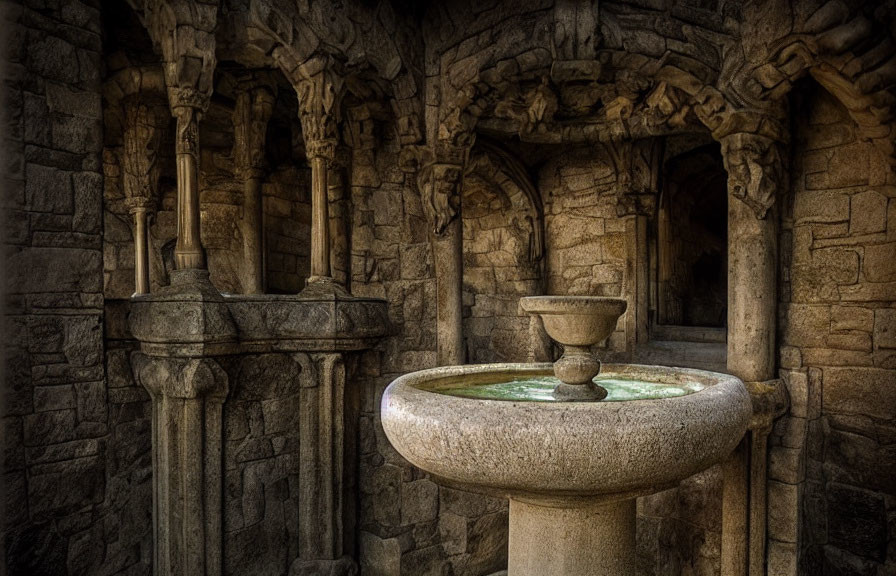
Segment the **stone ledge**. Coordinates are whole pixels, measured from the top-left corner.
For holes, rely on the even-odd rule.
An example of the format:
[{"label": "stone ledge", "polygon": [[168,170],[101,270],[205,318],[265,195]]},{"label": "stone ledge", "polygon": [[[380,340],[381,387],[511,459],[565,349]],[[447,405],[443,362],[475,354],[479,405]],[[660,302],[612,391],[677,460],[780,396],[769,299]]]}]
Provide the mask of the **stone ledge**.
[{"label": "stone ledge", "polygon": [[211,356],[245,353],[308,351],[348,351],[369,348],[391,331],[388,315],[388,303],[384,300],[335,294],[265,295],[235,295],[223,296],[193,285],[182,291],[167,290],[158,294],[135,296],[130,301],[128,319],[131,332],[145,353],[157,356]]}]

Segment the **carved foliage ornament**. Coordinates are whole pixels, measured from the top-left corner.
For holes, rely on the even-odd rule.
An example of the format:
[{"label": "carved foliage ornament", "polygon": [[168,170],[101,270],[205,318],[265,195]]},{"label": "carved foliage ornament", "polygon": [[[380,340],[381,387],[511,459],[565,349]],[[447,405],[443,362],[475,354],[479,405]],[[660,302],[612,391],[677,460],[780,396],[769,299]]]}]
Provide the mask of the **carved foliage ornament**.
[{"label": "carved foliage ornament", "polygon": [[150,104],[135,99],[125,103],[124,108],[125,121],[123,159],[124,175],[124,191],[129,204],[134,208],[150,206],[155,195],[155,186],[157,174],[157,154],[160,142],[162,119],[158,109]]},{"label": "carved foliage ornament", "polygon": [[264,148],[267,125],[273,110],[274,100],[274,94],[265,87],[258,86],[238,92],[234,114],[234,157],[238,170],[243,172],[262,169],[264,162]]},{"label": "carved foliage ornament", "polygon": [[317,72],[299,80],[296,87],[298,95],[299,115],[302,127],[303,136],[309,151],[309,157],[313,157],[311,153],[313,142],[332,141],[336,143],[341,99],[344,83],[342,78],[326,62]]},{"label": "carved foliage ornament", "polygon": [[434,153],[428,146],[409,146],[403,149],[399,162],[404,172],[416,174],[416,185],[421,197],[422,206],[425,214],[431,224],[436,235],[441,235],[452,220],[458,216],[460,208],[460,196],[466,162],[437,162]]},{"label": "carved foliage ornament", "polygon": [[722,139],[722,150],[725,168],[728,173],[729,191],[753,210],[757,218],[764,219],[776,200],[777,191],[783,182],[783,169],[781,156],[776,141],[760,135],[748,133],[736,133]]}]

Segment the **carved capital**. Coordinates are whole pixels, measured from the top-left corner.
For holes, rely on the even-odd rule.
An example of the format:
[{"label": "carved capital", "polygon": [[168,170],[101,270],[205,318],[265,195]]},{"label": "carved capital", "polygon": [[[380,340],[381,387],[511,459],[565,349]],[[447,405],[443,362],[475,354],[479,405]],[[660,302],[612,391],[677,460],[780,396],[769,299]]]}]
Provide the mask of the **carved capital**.
[{"label": "carved capital", "polygon": [[328,162],[333,162],[336,156],[337,142],[335,139],[326,139],[322,140],[306,140],[305,144],[306,148],[306,155],[308,159],[323,158]]},{"label": "carved capital", "polygon": [[125,194],[129,207],[150,207],[156,196],[156,188],[158,175],[157,156],[160,145],[162,128],[165,124],[161,107],[136,97],[130,97],[123,102],[124,121],[123,154],[122,162],[124,171],[123,185]]},{"label": "carved capital", "polygon": [[265,140],[268,122],[271,116],[275,101],[275,94],[271,87],[254,83],[247,83],[238,88],[233,116],[234,130],[234,159],[236,170],[245,177],[261,170],[264,165],[265,149]]},{"label": "carved capital", "polygon": [[196,108],[187,106],[184,106],[173,109],[173,115],[177,118],[175,149],[177,154],[187,154],[197,157],[199,153],[198,132],[198,125],[200,117],[200,111]]},{"label": "carved capital", "polygon": [[227,374],[216,361],[209,358],[187,358],[151,357],[141,353],[133,353],[132,363],[137,380],[147,389],[154,398],[180,398],[185,399],[205,397],[223,400],[227,396],[229,389]]},{"label": "carved capital", "polygon": [[728,187],[731,195],[739,199],[752,209],[758,219],[764,219],[769,211],[775,204],[778,191],[783,186],[783,164],[777,141],[767,137],[751,133],[735,133],[721,139],[724,164],[728,175]]},{"label": "carved capital", "polygon": [[[315,57],[299,67],[298,73],[299,77],[295,83],[298,98],[299,114],[303,135],[310,158],[312,149],[318,150],[316,142],[338,141],[338,124],[340,120],[340,104],[343,93],[344,79],[335,71],[335,62],[329,57]],[[325,149],[329,144],[321,144]]]}]

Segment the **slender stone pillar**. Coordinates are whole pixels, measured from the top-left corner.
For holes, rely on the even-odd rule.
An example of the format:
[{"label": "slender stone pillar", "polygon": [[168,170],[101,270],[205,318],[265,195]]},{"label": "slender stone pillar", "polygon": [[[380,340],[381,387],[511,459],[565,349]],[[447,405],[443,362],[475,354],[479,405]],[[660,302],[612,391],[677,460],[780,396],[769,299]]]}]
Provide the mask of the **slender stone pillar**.
[{"label": "slender stone pillar", "polygon": [[262,178],[264,173],[265,136],[276,96],[269,87],[250,80],[239,86],[233,118],[234,126],[234,159],[238,173],[242,179],[244,192],[242,229],[243,239],[243,291],[248,294],[257,294],[264,293],[265,287],[263,232]]},{"label": "slender stone pillar", "polygon": [[137,95],[133,95],[123,102],[124,122],[123,147],[124,191],[129,212],[134,215],[135,283],[135,295],[150,293],[148,240],[147,231],[147,217],[155,202],[157,181],[157,154],[160,138],[160,106],[143,100]]},{"label": "slender stone pillar", "polygon": [[321,56],[310,59],[297,70],[298,78],[295,83],[299,104],[299,114],[307,156],[312,172],[312,195],[311,268],[307,286],[322,284],[312,289],[319,292],[325,285],[327,290],[340,293],[345,291],[335,283],[331,275],[328,193],[328,179],[330,164],[334,161],[338,142],[338,122],[343,80],[335,71],[335,63],[330,57]]},{"label": "slender stone pillar", "polygon": [[300,399],[303,409],[300,426],[299,501],[299,555],[290,568],[290,576],[308,576],[320,574],[331,576],[352,576],[357,574],[357,565],[351,556],[353,502],[350,498],[351,491],[346,484],[345,468],[354,456],[348,448],[346,432],[354,429],[349,424],[357,415],[346,413],[345,382],[345,369],[342,355],[337,353],[316,354],[296,354],[297,360],[302,367]]},{"label": "slender stone pillar", "polygon": [[176,137],[177,203],[177,242],[175,248],[175,261],[178,269],[205,269],[206,265],[200,234],[200,211],[198,177],[199,163],[198,123],[201,114],[208,105],[206,98],[173,107],[173,113],[177,120]]},{"label": "slender stone pillar", "polygon": [[133,202],[130,208],[130,213],[134,215],[135,225],[134,233],[135,255],[135,290],[134,295],[146,294],[150,292],[148,239],[147,228],[147,212],[149,208],[148,203],[142,202]]},{"label": "slender stone pillar", "polygon": [[311,268],[309,282],[316,282],[332,278],[330,265],[328,181],[329,172],[327,164],[335,158],[335,141],[313,141],[306,143],[306,147],[312,171],[312,193]]},{"label": "slender stone pillar", "polygon": [[722,138],[722,152],[729,178],[728,237],[728,337],[727,370],[744,380],[750,390],[754,406],[754,418],[748,433],[724,469],[722,564],[723,574],[734,576],[765,576],[765,565],[767,465],[767,439],[775,412],[775,350],[777,299],[778,216],[776,202],[783,175],[782,161],[777,142],[766,136],[750,133],[735,133]]}]

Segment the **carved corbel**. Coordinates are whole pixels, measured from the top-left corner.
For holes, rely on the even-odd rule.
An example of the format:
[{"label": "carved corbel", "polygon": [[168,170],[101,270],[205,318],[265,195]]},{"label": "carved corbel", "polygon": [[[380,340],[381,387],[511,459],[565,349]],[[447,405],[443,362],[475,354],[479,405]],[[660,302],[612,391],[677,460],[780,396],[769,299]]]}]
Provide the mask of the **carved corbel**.
[{"label": "carved corbel", "polygon": [[456,156],[450,161],[440,161],[430,148],[421,146],[409,146],[403,150],[400,164],[405,172],[414,173],[416,186],[421,198],[423,209],[433,229],[434,234],[438,236],[442,235],[450,222],[459,215],[463,178],[467,162],[466,155]]},{"label": "carved corbel", "polygon": [[724,137],[721,142],[724,164],[729,177],[729,189],[734,197],[739,199],[752,209],[758,219],[764,219],[776,201],[777,191],[783,186],[783,169],[781,157],[777,142],[769,137],[750,133],[737,133]]}]

